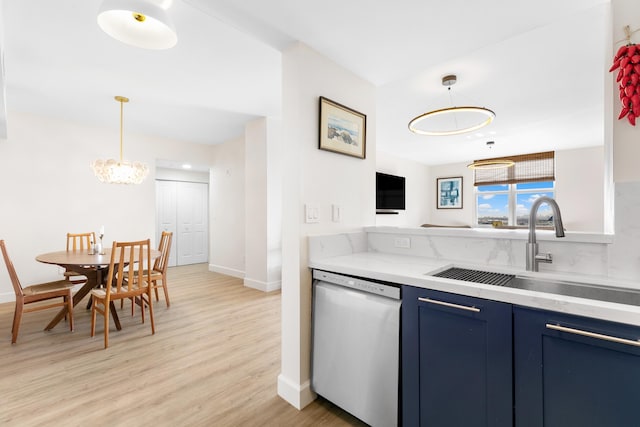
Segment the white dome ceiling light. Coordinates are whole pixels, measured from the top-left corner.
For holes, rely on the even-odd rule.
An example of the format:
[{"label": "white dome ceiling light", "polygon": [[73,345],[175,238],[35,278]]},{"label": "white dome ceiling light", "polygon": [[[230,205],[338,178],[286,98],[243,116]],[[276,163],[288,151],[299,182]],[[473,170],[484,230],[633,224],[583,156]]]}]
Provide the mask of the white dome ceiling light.
[{"label": "white dome ceiling light", "polygon": [[104,0],[99,10],[97,18],[98,24],[103,31],[115,39],[129,45],[147,49],[161,50],[171,48],[177,44],[177,34],[173,23],[166,9],[159,4],[166,3],[155,0]]}]

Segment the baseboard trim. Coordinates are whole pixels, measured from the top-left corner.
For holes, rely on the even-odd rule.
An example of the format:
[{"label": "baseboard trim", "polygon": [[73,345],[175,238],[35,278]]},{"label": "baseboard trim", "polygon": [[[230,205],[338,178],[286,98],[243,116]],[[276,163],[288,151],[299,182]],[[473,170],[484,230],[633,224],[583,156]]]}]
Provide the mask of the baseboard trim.
[{"label": "baseboard trim", "polygon": [[288,379],[281,373],[278,377],[277,384],[277,389],[278,395],[290,404],[299,410],[302,409],[316,399],[317,395],[311,390],[310,381],[305,381],[303,384],[299,385]]},{"label": "baseboard trim", "polygon": [[244,279],[245,274],[244,271],[237,270],[229,268],[222,266],[211,264],[210,263],[208,267],[209,271],[215,272],[226,275],[239,278]]},{"label": "baseboard trim", "polygon": [[275,291],[281,289],[281,281],[267,282],[250,279],[248,278],[244,278],[244,286],[255,289],[265,292],[270,292]]}]

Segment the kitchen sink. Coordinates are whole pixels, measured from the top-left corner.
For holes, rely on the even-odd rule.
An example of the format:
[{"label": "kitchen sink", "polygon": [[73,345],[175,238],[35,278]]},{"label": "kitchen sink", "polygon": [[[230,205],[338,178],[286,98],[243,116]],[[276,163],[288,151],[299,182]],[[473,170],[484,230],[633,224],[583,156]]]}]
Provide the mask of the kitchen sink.
[{"label": "kitchen sink", "polygon": [[451,268],[435,274],[433,276],[465,281],[540,292],[617,303],[640,306],[640,290],[636,290],[623,288],[568,281],[545,279],[476,270],[457,268]]},{"label": "kitchen sink", "polygon": [[565,281],[541,279],[526,277],[516,276],[504,286],[508,287],[562,295],[631,305],[640,306],[640,291],[622,288]]}]

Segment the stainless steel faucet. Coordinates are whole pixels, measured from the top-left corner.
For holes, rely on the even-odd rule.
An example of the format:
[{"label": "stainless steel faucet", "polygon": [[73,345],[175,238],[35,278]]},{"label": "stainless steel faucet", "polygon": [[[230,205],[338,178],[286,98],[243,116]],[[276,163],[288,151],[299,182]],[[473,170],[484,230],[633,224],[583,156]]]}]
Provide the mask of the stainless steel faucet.
[{"label": "stainless steel faucet", "polygon": [[536,216],[538,209],[542,203],[547,203],[551,208],[553,212],[553,221],[556,237],[560,238],[565,236],[560,210],[559,206],[555,200],[546,196],[542,196],[535,200],[530,210],[529,223],[529,229],[527,249],[526,260],[526,271],[539,271],[538,263],[542,262],[547,263],[552,263],[552,257],[551,253],[538,253],[538,245],[536,241],[536,234],[535,230]]}]

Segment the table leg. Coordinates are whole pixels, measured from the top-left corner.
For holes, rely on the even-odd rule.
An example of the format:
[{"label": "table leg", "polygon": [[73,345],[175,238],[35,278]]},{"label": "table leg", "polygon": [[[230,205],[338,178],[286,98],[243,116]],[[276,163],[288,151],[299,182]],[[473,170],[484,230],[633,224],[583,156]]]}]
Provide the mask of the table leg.
[{"label": "table leg", "polygon": [[[81,288],[77,290],[73,297],[73,305],[74,307],[94,288],[99,284],[103,283],[103,269],[87,269],[80,272],[87,277],[87,281]],[[68,312],[66,306],[60,310],[50,323],[45,328],[45,330],[50,330],[56,326],[65,316]],[[110,304],[110,311],[117,329],[121,331],[121,325],[113,301]],[[77,265],[73,270],[78,270]]]},{"label": "table leg", "polygon": [[[88,270],[81,273],[87,277],[87,282],[79,289],[76,292],[73,296],[73,305],[74,307],[96,286],[97,282],[97,274],[98,274],[96,270]],[[45,330],[50,330],[54,327],[66,316],[67,312],[67,308],[66,306],[61,309],[53,319],[45,328]]]},{"label": "table leg", "polygon": [[113,301],[110,301],[110,307],[109,307],[111,315],[114,321],[117,330],[121,330],[122,329],[117,312]]},{"label": "table leg", "polygon": [[[102,268],[97,269],[96,285],[93,287],[96,287],[104,284],[103,272],[104,270],[103,268]],[[86,308],[87,310],[91,309],[92,300],[93,299],[89,298]],[[74,304],[75,306],[75,301]]]}]

